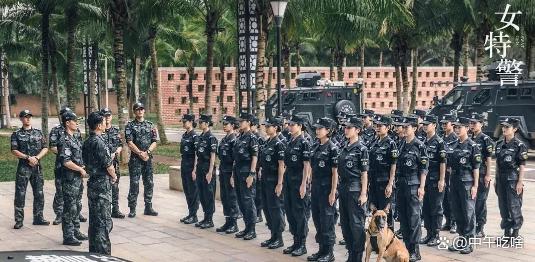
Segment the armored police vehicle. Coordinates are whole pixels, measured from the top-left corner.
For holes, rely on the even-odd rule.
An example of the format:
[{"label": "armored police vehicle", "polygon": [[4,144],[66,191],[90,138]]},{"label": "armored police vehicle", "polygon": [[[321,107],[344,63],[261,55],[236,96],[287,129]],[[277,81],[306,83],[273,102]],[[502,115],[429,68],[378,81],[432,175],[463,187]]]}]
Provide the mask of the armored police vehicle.
[{"label": "armored police vehicle", "polygon": [[[353,114],[358,114],[361,110],[361,92],[363,85],[363,81],[358,81],[358,83],[352,86],[348,86],[343,82],[333,82],[322,79],[320,74],[316,72],[305,72],[298,75],[296,79],[297,87],[293,88],[282,88],[282,111],[305,117],[312,123],[317,119],[323,117],[328,117],[334,119],[341,112]],[[278,108],[278,99],[277,92],[269,98],[266,104],[266,117],[276,116]]]},{"label": "armored police vehicle", "polygon": [[435,107],[430,110],[430,113],[440,117],[445,114],[455,113],[459,116],[468,116],[473,112],[475,112],[487,115],[487,124],[482,131],[497,140],[501,135],[500,122],[508,117],[514,117],[519,118],[521,122],[517,136],[527,145],[532,149],[535,149],[535,80],[519,80],[518,86],[510,85],[501,86],[499,80],[490,72],[489,77],[490,81],[486,81],[473,83],[467,83],[468,78],[463,78],[461,82],[442,98],[434,97]]}]

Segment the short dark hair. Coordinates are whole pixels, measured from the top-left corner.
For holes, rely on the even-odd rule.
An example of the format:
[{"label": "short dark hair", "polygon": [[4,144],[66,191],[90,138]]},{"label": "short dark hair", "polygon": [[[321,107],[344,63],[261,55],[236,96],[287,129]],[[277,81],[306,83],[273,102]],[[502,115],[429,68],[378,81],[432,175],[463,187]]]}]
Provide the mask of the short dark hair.
[{"label": "short dark hair", "polygon": [[87,123],[91,131],[94,131],[97,127],[99,124],[103,123],[104,119],[104,117],[101,112],[98,111],[90,113],[87,119]]}]

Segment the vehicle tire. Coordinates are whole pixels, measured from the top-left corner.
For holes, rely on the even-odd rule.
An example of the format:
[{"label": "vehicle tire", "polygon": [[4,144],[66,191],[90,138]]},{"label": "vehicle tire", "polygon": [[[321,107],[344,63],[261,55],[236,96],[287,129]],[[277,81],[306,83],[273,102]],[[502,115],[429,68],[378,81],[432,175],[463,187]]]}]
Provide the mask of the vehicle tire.
[{"label": "vehicle tire", "polygon": [[337,102],[334,107],[334,117],[336,117],[341,112],[343,112],[347,114],[356,114],[357,112],[356,107],[352,101],[346,100],[341,100]]}]

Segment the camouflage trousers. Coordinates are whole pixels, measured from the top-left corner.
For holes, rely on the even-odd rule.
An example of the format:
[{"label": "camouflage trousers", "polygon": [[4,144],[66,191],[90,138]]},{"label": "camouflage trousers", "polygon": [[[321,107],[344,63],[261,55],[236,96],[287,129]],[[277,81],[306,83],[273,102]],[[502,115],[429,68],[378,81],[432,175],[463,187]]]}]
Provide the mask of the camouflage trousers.
[{"label": "camouflage trousers", "polygon": [[[62,187],[62,180],[61,176],[62,168],[56,168],[54,172],[55,174],[55,186],[56,190],[53,201],[53,209],[56,216],[62,216],[64,208],[63,192]],[[77,202],[78,209],[81,211],[82,209],[82,199],[84,188],[84,187],[83,183],[80,183],[79,196]]]},{"label": "camouflage trousers", "polygon": [[114,165],[117,178],[116,183],[115,182],[112,186],[112,211],[115,212],[119,211],[119,184],[120,176],[119,163],[116,161],[114,161]]},{"label": "camouflage trousers", "polygon": [[[109,235],[113,227],[113,223],[111,217],[111,204],[109,198],[106,198],[95,195],[90,192],[92,189],[88,187],[89,222],[88,234],[89,240],[89,252],[110,255],[111,253],[111,243]],[[112,185],[107,185],[108,189]]]},{"label": "camouflage trousers", "polygon": [[62,222],[63,236],[64,240],[70,239],[74,238],[74,234],[79,231],[80,227],[79,215],[81,210],[78,204],[80,198],[83,181],[79,173],[71,171],[67,171],[63,169],[61,178],[64,208],[62,216]]},{"label": "camouflage trousers", "polygon": [[139,183],[141,177],[143,181],[144,191],[144,198],[145,206],[152,206],[153,189],[154,185],[153,178],[152,159],[145,162],[136,158],[131,158],[129,165],[130,186],[129,190],[128,199],[128,204],[129,208],[136,208],[137,204],[137,199],[139,192]]},{"label": "camouflage trousers", "polygon": [[40,166],[32,167],[25,164],[19,164],[17,170],[15,186],[15,197],[14,202],[15,222],[22,222],[24,219],[24,215],[25,199],[28,183],[29,182],[32,188],[34,199],[33,208],[33,212],[34,220],[44,217],[43,216],[44,199],[43,186],[44,181]]}]

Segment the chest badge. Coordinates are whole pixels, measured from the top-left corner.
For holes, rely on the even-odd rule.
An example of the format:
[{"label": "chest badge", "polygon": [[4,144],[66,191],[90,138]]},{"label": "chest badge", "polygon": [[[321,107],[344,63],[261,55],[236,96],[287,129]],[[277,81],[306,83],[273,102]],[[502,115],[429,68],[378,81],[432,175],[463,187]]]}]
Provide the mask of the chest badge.
[{"label": "chest badge", "polygon": [[383,160],[383,156],[384,155],[380,154],[376,156],[378,157],[376,159],[380,161]]},{"label": "chest badge", "polygon": [[297,161],[297,155],[292,155],[291,158],[292,161],[295,162]]},{"label": "chest badge", "polygon": [[462,164],[466,164],[467,160],[465,157],[463,157],[460,159],[460,163]]},{"label": "chest badge", "polygon": [[413,164],[412,160],[407,160],[405,164],[406,166],[411,167]]},{"label": "chest badge", "polygon": [[270,155],[266,155],[266,160],[267,162],[271,161],[271,156]]},{"label": "chest badge", "polygon": [[242,148],[240,148],[239,151],[240,154],[243,154],[244,153],[244,149]]},{"label": "chest badge", "polygon": [[189,146],[186,145],[184,148],[184,151],[189,151]]},{"label": "chest badge", "polygon": [[354,164],[353,165],[353,161],[349,161],[346,163],[346,167],[351,168],[352,168]]},{"label": "chest badge", "polygon": [[201,153],[205,151],[204,147],[200,147],[199,149],[199,153],[200,151]]},{"label": "chest badge", "polygon": [[508,154],[505,158],[506,163],[507,162],[511,162],[512,161],[512,157],[509,155]]},{"label": "chest badge", "polygon": [[318,167],[323,167],[321,168],[325,167],[325,162],[322,160],[320,160],[318,165],[320,166]]}]

